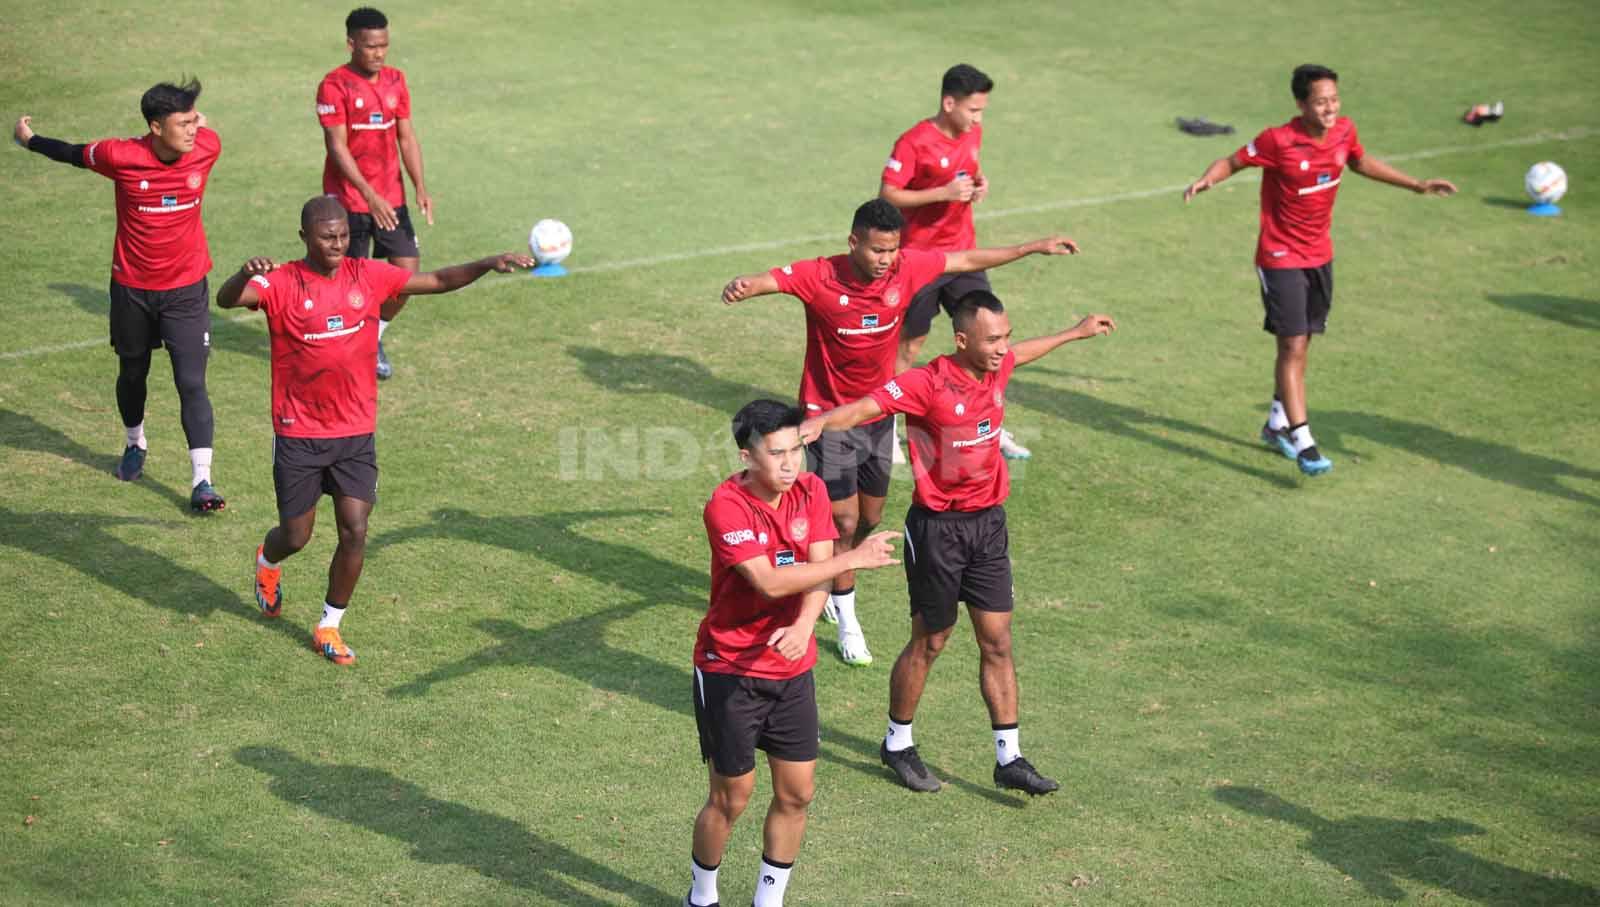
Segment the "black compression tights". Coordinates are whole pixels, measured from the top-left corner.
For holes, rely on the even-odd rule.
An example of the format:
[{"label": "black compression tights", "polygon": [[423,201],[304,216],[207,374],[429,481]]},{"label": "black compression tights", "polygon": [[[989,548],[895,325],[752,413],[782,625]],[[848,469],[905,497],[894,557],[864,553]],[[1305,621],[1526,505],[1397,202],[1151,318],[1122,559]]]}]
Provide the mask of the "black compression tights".
[{"label": "black compression tights", "polygon": [[[203,348],[196,353],[180,354],[170,349],[175,386],[179,395],[182,425],[190,449],[213,447],[214,417],[205,382],[207,351]],[[125,426],[131,427],[144,421],[148,376],[152,359],[149,351],[139,356],[120,358],[120,366],[116,384],[116,394],[119,411]]]}]

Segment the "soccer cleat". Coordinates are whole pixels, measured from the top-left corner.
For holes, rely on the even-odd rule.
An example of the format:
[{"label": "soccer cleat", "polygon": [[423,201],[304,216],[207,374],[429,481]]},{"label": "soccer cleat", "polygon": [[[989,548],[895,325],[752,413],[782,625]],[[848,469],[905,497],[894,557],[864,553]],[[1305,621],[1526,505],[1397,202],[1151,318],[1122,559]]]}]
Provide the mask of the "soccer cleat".
[{"label": "soccer cleat", "polygon": [[121,481],[132,481],[139,478],[142,474],[142,469],[146,456],[146,450],[135,445],[129,445],[125,449],[121,459],[114,471],[114,475]]},{"label": "soccer cleat", "polygon": [[1316,476],[1329,472],[1333,466],[1332,462],[1317,451],[1316,447],[1312,446],[1299,453],[1296,458],[1300,471],[1307,476]]},{"label": "soccer cleat", "polygon": [[1485,122],[1496,122],[1502,118],[1504,113],[1504,101],[1498,101],[1493,104],[1476,104],[1468,108],[1462,118],[1463,122],[1475,127],[1480,126]]},{"label": "soccer cleat", "polygon": [[874,659],[868,648],[863,634],[859,629],[845,630],[841,628],[838,638],[839,651],[842,658],[848,665],[861,666],[870,665]]},{"label": "soccer cleat", "polygon": [[353,664],[356,660],[354,650],[343,643],[338,627],[314,627],[312,642],[312,648],[334,663],[342,665]]},{"label": "soccer cleat", "polygon": [[1199,136],[1225,135],[1234,133],[1236,129],[1232,125],[1215,123],[1202,116],[1197,118],[1190,119],[1179,117],[1175,119],[1179,129],[1188,134]]},{"label": "soccer cleat", "polygon": [[720,901],[705,905],[695,905],[689,895],[686,894],[682,903],[682,907],[720,907]]},{"label": "soccer cleat", "polygon": [[1003,766],[997,763],[993,775],[996,786],[1005,789],[1021,790],[1031,796],[1036,796],[1050,793],[1060,789],[1057,781],[1040,775],[1025,758],[1019,756]]},{"label": "soccer cleat", "polygon": [[258,606],[263,616],[269,618],[276,618],[281,615],[282,593],[280,583],[282,568],[271,568],[262,566],[260,562],[264,557],[264,546],[258,546],[257,559],[255,565],[255,595]]},{"label": "soccer cleat", "polygon": [[1023,460],[1031,458],[1031,451],[1016,441],[1015,437],[1008,431],[1002,429],[999,445],[1003,456],[1007,459],[1018,460]]},{"label": "soccer cleat", "polygon": [[823,619],[828,623],[837,625],[839,622],[839,615],[837,607],[830,597],[825,603],[822,613]]},{"label": "soccer cleat", "polygon": [[883,763],[894,771],[904,785],[913,791],[924,792],[934,792],[940,790],[942,786],[941,781],[931,774],[919,757],[915,745],[899,751],[888,751],[886,743],[880,744],[880,758]]},{"label": "soccer cleat", "polygon": [[1296,459],[1296,453],[1287,429],[1273,429],[1264,423],[1260,435],[1261,439],[1266,445],[1275,449],[1291,460]]},{"label": "soccer cleat", "polygon": [[386,354],[381,339],[378,344],[376,371],[377,378],[381,380],[386,380],[392,376],[392,366]]},{"label": "soccer cleat", "polygon": [[225,509],[226,503],[222,495],[215,490],[209,481],[203,480],[195,485],[191,493],[190,502],[191,509],[201,513],[208,513]]}]

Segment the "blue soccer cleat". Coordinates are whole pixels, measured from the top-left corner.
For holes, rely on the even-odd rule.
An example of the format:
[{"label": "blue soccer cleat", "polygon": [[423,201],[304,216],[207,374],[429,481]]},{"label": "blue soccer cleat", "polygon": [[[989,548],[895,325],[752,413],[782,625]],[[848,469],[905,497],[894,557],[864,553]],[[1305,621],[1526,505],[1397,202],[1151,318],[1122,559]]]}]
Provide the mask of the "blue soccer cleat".
[{"label": "blue soccer cleat", "polygon": [[1333,466],[1332,461],[1320,454],[1313,445],[1300,453],[1295,457],[1300,470],[1306,476],[1317,476],[1329,472]]},{"label": "blue soccer cleat", "polygon": [[1285,457],[1292,460],[1297,459],[1297,455],[1289,436],[1289,432],[1285,429],[1273,429],[1264,423],[1260,434],[1261,440],[1269,447],[1276,449]]}]

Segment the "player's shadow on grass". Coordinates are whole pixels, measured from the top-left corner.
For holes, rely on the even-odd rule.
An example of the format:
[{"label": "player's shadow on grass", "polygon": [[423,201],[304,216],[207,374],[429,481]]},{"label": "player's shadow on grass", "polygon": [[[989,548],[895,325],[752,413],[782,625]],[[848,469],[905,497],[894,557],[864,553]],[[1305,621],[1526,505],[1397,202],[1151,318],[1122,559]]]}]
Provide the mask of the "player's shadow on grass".
[{"label": "player's shadow on grass", "polygon": [[594,384],[615,392],[627,394],[652,393],[674,396],[730,415],[753,399],[764,398],[786,401],[793,399],[793,393],[779,394],[755,386],[716,377],[703,363],[683,356],[648,353],[618,354],[593,347],[568,347],[567,352],[581,363],[583,373]]},{"label": "player's shadow on grass", "polygon": [[1526,314],[1533,315],[1573,327],[1600,331],[1600,300],[1589,300],[1544,294],[1527,294],[1511,295],[1489,294],[1485,297],[1494,304]]},{"label": "player's shadow on grass", "polygon": [[235,761],[270,777],[267,790],[296,809],[307,808],[327,817],[389,837],[412,847],[412,857],[425,863],[462,866],[494,880],[533,892],[556,904],[601,905],[614,903],[614,897],[599,898],[589,892],[594,888],[644,904],[672,904],[674,897],[536,834],[503,816],[429,796],[423,788],[383,770],[352,765],[322,764],[304,760],[276,747],[254,746],[236,750]]},{"label": "player's shadow on grass", "polygon": [[[211,339],[213,349],[240,353],[265,360],[270,358],[270,339],[266,331],[213,312],[212,320]],[[69,298],[79,309],[103,319],[109,318],[109,289],[104,286],[95,288],[79,284],[54,283],[47,287]]]},{"label": "player's shadow on grass", "polygon": [[1574,881],[1548,877],[1484,859],[1442,839],[1485,834],[1481,827],[1458,819],[1401,820],[1363,815],[1335,821],[1255,787],[1224,786],[1214,790],[1215,799],[1242,812],[1298,826],[1310,835],[1302,848],[1361,884],[1371,896],[1393,901],[1405,900],[1406,894],[1396,881],[1401,878],[1446,890],[1458,897],[1488,904],[1526,905],[1571,905],[1600,903],[1600,890]]},{"label": "player's shadow on grass", "polygon": [[[189,617],[205,618],[219,610],[244,616],[256,614],[254,605],[244,605],[240,592],[223,587],[204,575],[184,567],[164,557],[127,542],[109,530],[113,527],[129,525],[157,527],[152,532],[170,531],[174,524],[143,518],[49,512],[23,513],[0,506],[0,546],[47,558],[145,604]],[[311,641],[309,631],[287,621],[260,621],[307,648]]]},{"label": "player's shadow on grass", "polygon": [[[681,653],[681,667],[611,643],[611,626],[661,604],[703,613],[709,589],[709,577],[640,549],[574,532],[578,525],[613,518],[659,513],[652,510],[581,511],[514,517],[487,517],[456,509],[435,510],[429,523],[389,532],[369,540],[368,554],[390,546],[420,541],[457,540],[486,544],[539,558],[564,570],[616,587],[623,600],[603,609],[536,628],[493,617],[473,624],[496,642],[388,691],[390,697],[426,696],[435,685],[460,679],[483,670],[523,666],[549,668],[591,688],[621,695],[692,718],[692,674],[688,668],[691,628],[674,651]],[[884,781],[890,777],[878,762],[878,742],[823,724],[824,759]],[[945,780],[978,795],[1015,807],[1021,801],[940,771]],[[836,752],[841,747],[854,755]]]},{"label": "player's shadow on grass", "polygon": [[[58,430],[39,422],[30,416],[0,407],[0,444],[19,450],[33,451],[57,456],[100,473],[99,480],[113,480],[114,472],[120,457],[110,453],[96,453]],[[146,475],[132,483],[162,497],[181,510],[188,512],[188,496]]]},{"label": "player's shadow on grass", "polygon": [[1153,414],[1131,407],[1109,402],[1094,396],[1013,377],[1010,383],[1010,398],[1026,407],[1050,414],[1064,421],[1102,432],[1143,442],[1169,452],[1242,473],[1252,478],[1287,488],[1297,487],[1297,481],[1284,469],[1272,470],[1263,469],[1220,456],[1210,451],[1176,439],[1172,433],[1248,449],[1252,455],[1271,453],[1266,447],[1187,421]]},{"label": "player's shadow on grass", "polygon": [[1525,453],[1509,445],[1462,436],[1433,426],[1371,413],[1343,411],[1318,411],[1319,432],[1330,449],[1341,449],[1343,435],[1351,434],[1382,444],[1403,448],[1419,456],[1513,486],[1593,506],[1600,505],[1600,498],[1563,485],[1558,479],[1565,477],[1579,480],[1600,481],[1600,470],[1582,467],[1541,455]]}]

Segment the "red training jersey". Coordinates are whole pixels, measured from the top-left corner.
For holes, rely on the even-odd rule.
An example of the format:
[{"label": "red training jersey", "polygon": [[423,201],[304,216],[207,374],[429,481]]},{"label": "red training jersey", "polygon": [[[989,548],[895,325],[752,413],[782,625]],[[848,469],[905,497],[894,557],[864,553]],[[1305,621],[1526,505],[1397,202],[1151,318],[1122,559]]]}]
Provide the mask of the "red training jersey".
[{"label": "red training jersey", "polygon": [[864,283],[858,277],[847,254],[796,262],[771,271],[781,292],[800,298],[806,308],[807,344],[799,394],[800,404],[812,414],[844,405],[868,394],[894,375],[902,314],[920,289],[944,273],[947,258],[944,252],[902,250],[883,277]]},{"label": "red training jersey", "polygon": [[1299,117],[1281,126],[1266,128],[1254,140],[1233,154],[1233,161],[1243,167],[1262,167],[1260,230],[1255,264],[1263,268],[1315,268],[1332,261],[1333,253],[1330,231],[1333,207],[1345,164],[1365,156],[1352,120],[1341,116],[1320,142],[1309,135]]},{"label": "red training jersey", "polygon": [[708,610],[699,627],[693,655],[694,665],[701,671],[781,680],[801,675],[816,663],[815,636],[808,640],[806,654],[792,663],[766,644],[774,631],[797,620],[805,593],[768,601],[734,568],[738,564],[763,556],[777,569],[807,563],[809,544],[837,539],[825,483],[814,474],[806,472],[782,496],[775,508],[755,496],[744,486],[744,472],[732,476],[719,485],[704,508],[704,521],[711,550],[711,589]]},{"label": "red training jersey", "polygon": [[914,503],[932,511],[976,511],[1004,503],[1009,493],[1009,471],[999,447],[1004,411],[1004,393],[1016,364],[1015,353],[1008,351],[999,369],[976,380],[949,355],[943,355],[920,367],[909,369],[870,394],[886,414],[906,413],[907,434],[915,484]]},{"label": "red training jersey", "polygon": [[145,290],[167,290],[194,284],[206,276],[212,265],[202,220],[201,204],[209,173],[222,152],[217,132],[203,126],[197,131],[194,149],[168,164],[156,157],[151,134],[131,139],[104,139],[85,146],[82,159],[86,167],[114,181],[117,216],[117,226],[113,252],[112,279],[123,286]]},{"label": "red training jersey", "polygon": [[[982,139],[982,125],[975,125],[967,132],[953,139],[944,135],[931,120],[923,120],[900,136],[895,143],[882,175],[882,181],[897,188],[921,190],[948,185],[962,171],[975,180],[979,177],[979,150]],[[906,222],[902,235],[903,247],[943,251],[963,251],[977,247],[971,202],[950,201],[933,203],[901,210]]]},{"label": "red training jersey", "polygon": [[[400,171],[397,121],[411,118],[411,101],[403,71],[385,65],[373,82],[344,64],[327,73],[319,86],[315,103],[319,122],[324,127],[345,126],[347,145],[367,183],[393,207],[405,205],[405,193]],[[336,197],[351,213],[370,213],[366,200],[343,175],[330,153],[326,158],[323,179],[323,192]]]},{"label": "red training jersey", "polygon": [[378,311],[382,302],[398,294],[413,272],[376,260],[345,257],[333,277],[323,277],[300,259],[251,279],[268,322],[271,350],[273,427],[277,436],[302,438],[342,438],[374,433],[376,427]]}]

